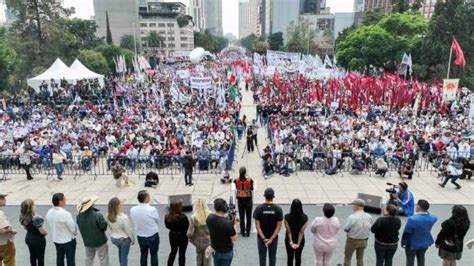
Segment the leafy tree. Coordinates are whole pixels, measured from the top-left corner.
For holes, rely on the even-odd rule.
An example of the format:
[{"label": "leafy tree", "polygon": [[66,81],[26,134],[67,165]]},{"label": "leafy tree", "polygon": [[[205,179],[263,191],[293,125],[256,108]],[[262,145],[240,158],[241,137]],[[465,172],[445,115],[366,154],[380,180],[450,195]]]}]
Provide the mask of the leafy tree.
[{"label": "leafy tree", "polygon": [[229,45],[229,40],[227,38],[220,36],[214,36],[216,39],[216,49],[214,50],[208,50],[215,53],[219,52],[225,48]]},{"label": "leafy tree", "polygon": [[384,17],[385,13],[382,9],[378,8],[370,11],[365,12],[362,19],[362,23],[361,23],[363,26],[374,25],[376,24]]},{"label": "leafy tree", "polygon": [[81,62],[87,67],[93,71],[94,71],[101,74],[105,74],[109,72],[109,66],[106,59],[105,58],[101,53],[94,50],[81,50],[78,57]]},{"label": "leafy tree", "polygon": [[260,54],[262,54],[266,53],[267,49],[269,48],[269,44],[265,41],[257,41],[256,43],[255,41],[253,48],[254,46],[254,51]]},{"label": "leafy tree", "polygon": [[86,20],[75,18],[70,19],[64,19],[64,24],[67,30],[72,34],[73,34],[83,49],[90,49],[102,45],[104,41],[103,38],[97,38],[96,33],[98,26],[94,20]]},{"label": "leafy tree", "polygon": [[122,36],[120,40],[120,47],[123,48],[135,51],[134,45],[135,47],[135,41],[133,35],[127,34],[126,34]]},{"label": "leafy tree", "polygon": [[410,7],[410,4],[408,0],[392,0],[392,12],[397,13],[403,13],[409,11]]},{"label": "leafy tree", "polygon": [[240,40],[241,46],[245,48],[250,52],[253,53],[254,51],[254,44],[257,40],[258,39],[256,35],[252,33],[252,34],[249,35],[245,37]]},{"label": "leafy tree", "polygon": [[147,39],[148,47],[153,48],[157,48],[162,47],[164,42],[164,38],[161,36],[155,31],[150,31],[147,37]]},{"label": "leafy tree", "polygon": [[0,30],[0,91],[5,91],[9,89],[12,82],[12,76],[18,63],[16,51],[11,47],[9,45],[5,40],[6,32],[2,27]]},{"label": "leafy tree", "polygon": [[420,10],[422,8],[423,4],[423,0],[414,0],[416,1],[412,2],[411,6],[411,10],[415,12]]},{"label": "leafy tree", "polygon": [[113,43],[112,35],[110,27],[109,19],[108,15],[108,11],[106,11],[106,40],[108,45],[112,45]]},{"label": "leafy tree", "polygon": [[283,47],[284,43],[283,34],[282,32],[275,32],[277,33],[272,33],[268,38],[269,49],[274,50],[279,50]]},{"label": "leafy tree", "polygon": [[318,35],[318,31],[314,24],[309,21],[305,19],[301,19],[298,24],[291,22],[288,27],[287,30],[288,41],[287,46],[288,51],[293,52],[300,52],[310,54],[315,54],[319,53],[319,47],[316,41],[320,41],[320,36]]},{"label": "leafy tree", "polygon": [[447,68],[452,38],[454,36],[458,41],[463,50],[467,63],[466,69],[464,71],[451,64],[451,77],[461,77],[461,82],[463,86],[467,86],[474,87],[472,65],[474,61],[474,33],[474,2],[470,1],[456,0],[449,1],[440,1],[436,4],[435,11],[428,27],[427,32],[420,49],[420,62],[426,70],[426,75],[422,78],[429,79],[435,78],[441,79],[446,77]]},{"label": "leafy tree", "polygon": [[132,62],[134,56],[134,52],[130,50],[111,45],[102,45],[93,50],[97,52],[101,53],[102,55],[106,60],[108,65],[111,70],[115,69],[115,65],[113,59],[114,58],[121,55],[125,57],[126,63],[130,66]]}]

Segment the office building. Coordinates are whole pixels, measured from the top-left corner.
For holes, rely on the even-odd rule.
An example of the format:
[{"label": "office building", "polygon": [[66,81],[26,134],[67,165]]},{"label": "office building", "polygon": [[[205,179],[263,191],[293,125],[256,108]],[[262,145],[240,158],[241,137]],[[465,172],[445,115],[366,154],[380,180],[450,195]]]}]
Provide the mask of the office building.
[{"label": "office building", "polygon": [[273,0],[262,0],[260,1],[259,14],[260,30],[261,34],[268,36],[272,33],[271,24],[271,1]]},{"label": "office building", "polygon": [[326,0],[303,0],[303,9],[301,13],[304,14],[320,14],[322,10],[325,10],[326,8]]},{"label": "office building", "polygon": [[363,12],[364,10],[364,0],[354,0],[354,6],[353,11],[356,12]]},{"label": "office building", "polygon": [[259,12],[260,6],[260,0],[239,0],[239,38],[243,38],[253,33],[260,37],[262,29],[260,23],[260,16]]},{"label": "office building", "polygon": [[432,16],[435,10],[435,6],[438,1],[436,0],[424,0],[424,2],[421,8],[421,12],[426,18],[431,19]]},{"label": "office building", "polygon": [[[144,3],[140,3],[139,10],[139,33],[140,41],[143,51],[148,54],[161,54],[164,56],[172,55],[176,51],[191,51],[194,47],[194,33],[191,18],[186,13],[186,6],[180,2],[162,2],[149,0]],[[162,40],[161,47],[151,47],[148,41],[148,37],[151,31],[155,31]],[[188,19],[189,23],[180,26],[178,23],[178,19]]]},{"label": "office building", "polygon": [[193,17],[194,25],[194,30],[199,31],[201,31],[205,29],[204,10],[203,0],[190,0],[190,5],[188,9],[188,14],[192,16]]},{"label": "office building", "polygon": [[285,43],[287,42],[287,29],[291,22],[298,24],[299,19],[299,15],[303,9],[303,4],[304,4],[303,0],[273,0],[271,7],[271,18],[272,16],[271,29],[272,33],[282,32],[284,37]]},{"label": "office building", "polygon": [[222,0],[202,0],[204,21],[205,29],[209,30],[210,33],[214,35],[221,36],[223,35],[222,9]]},{"label": "office building", "polygon": [[[138,34],[138,4],[137,0],[93,0],[95,14],[94,18],[98,26],[97,33],[99,37],[106,37],[106,11],[108,14],[109,24],[113,42],[116,46],[120,44],[120,40],[123,35],[131,35]],[[140,4],[147,1],[141,0],[140,0]]]},{"label": "office building", "polygon": [[365,0],[363,8],[364,8],[364,11],[371,11],[377,9],[383,10],[385,13],[391,12],[392,8],[392,0]]}]

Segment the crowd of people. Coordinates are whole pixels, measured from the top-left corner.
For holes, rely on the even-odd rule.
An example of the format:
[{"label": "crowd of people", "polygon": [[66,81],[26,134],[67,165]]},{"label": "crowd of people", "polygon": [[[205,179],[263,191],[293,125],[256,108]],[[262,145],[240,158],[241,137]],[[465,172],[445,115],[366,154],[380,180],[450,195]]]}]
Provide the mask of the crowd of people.
[{"label": "crowd of people", "polygon": [[[305,213],[301,201],[297,199],[293,200],[288,214],[284,215],[281,207],[274,203],[275,191],[271,188],[266,188],[264,194],[264,201],[253,210],[253,217],[256,223],[259,260],[259,266],[266,266],[267,255],[271,266],[276,265],[276,256],[281,228],[285,228],[284,239],[288,265],[302,265],[302,251],[305,245],[305,230],[310,230],[313,237],[312,242],[315,258],[315,265],[331,265],[338,245],[338,232],[342,229],[347,235],[344,250],[344,266],[351,266],[352,256],[356,252],[357,265],[363,265],[364,255],[371,232],[375,234],[374,247],[376,258],[376,265],[392,265],[392,261],[399,244],[405,251],[407,265],[414,265],[415,257],[418,265],[425,265],[425,252],[434,244],[439,250],[439,255],[445,265],[456,265],[456,261],[462,259],[463,245],[474,246],[474,239],[465,244],[464,238],[470,226],[469,214],[463,205],[453,205],[452,215],[442,223],[441,229],[436,238],[432,238],[432,227],[439,219],[429,212],[429,203],[422,199],[418,200],[415,213],[407,219],[404,229],[400,232],[402,224],[395,206],[391,204],[386,205],[381,216],[374,221],[372,216],[364,211],[365,202],[361,199],[355,199],[351,204],[353,212],[342,226],[336,214],[336,208],[328,202],[322,208],[323,216],[314,218],[311,223]],[[49,210],[44,218],[37,212],[33,200],[27,199],[22,202],[20,210],[19,221],[26,231],[25,242],[29,249],[31,265],[44,265],[45,258],[46,236],[49,232],[56,249],[56,265],[77,265],[76,255],[77,237],[81,235],[85,248],[84,265],[93,265],[96,255],[101,266],[110,265],[109,237],[112,244],[117,248],[116,252],[120,266],[128,265],[128,257],[131,247],[137,242],[140,250],[140,265],[158,265],[158,253],[160,245],[160,215],[156,207],[151,205],[152,199],[150,193],[142,189],[137,195],[138,204],[131,208],[129,216],[124,212],[121,200],[115,197],[109,201],[106,215],[94,207],[98,196],[85,197],[77,205],[76,219],[66,208],[66,196],[62,193],[55,193],[52,197],[53,207]],[[216,266],[232,264],[239,229],[237,219],[229,218],[229,204],[223,199],[219,198],[213,201],[215,212],[210,211],[205,200],[199,199],[194,204],[193,214],[189,216],[183,213],[182,202],[171,202],[164,218],[165,227],[169,230],[169,244],[171,248],[166,265],[173,265],[178,255],[178,265],[185,265],[188,242],[194,245],[196,250],[196,265],[203,266],[210,265],[212,260]],[[15,236],[20,228],[14,228],[5,213],[0,210],[0,262],[7,266],[16,266]],[[0,207],[5,207],[7,194],[2,192],[0,196]],[[249,237],[251,232],[241,231],[242,237]]]}]

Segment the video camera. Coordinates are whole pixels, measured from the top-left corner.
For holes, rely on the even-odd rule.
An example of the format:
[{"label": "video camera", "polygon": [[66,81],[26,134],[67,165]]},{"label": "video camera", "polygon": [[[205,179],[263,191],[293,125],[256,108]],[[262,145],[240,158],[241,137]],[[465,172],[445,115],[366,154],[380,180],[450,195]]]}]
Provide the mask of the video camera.
[{"label": "video camera", "polygon": [[389,186],[391,186],[391,187],[385,190],[388,193],[393,194],[397,193],[398,185],[390,183],[385,183]]},{"label": "video camera", "polygon": [[232,195],[229,200],[229,202],[226,207],[227,207],[227,219],[231,220],[231,221],[235,222],[237,218],[237,212],[236,205],[234,203]]}]

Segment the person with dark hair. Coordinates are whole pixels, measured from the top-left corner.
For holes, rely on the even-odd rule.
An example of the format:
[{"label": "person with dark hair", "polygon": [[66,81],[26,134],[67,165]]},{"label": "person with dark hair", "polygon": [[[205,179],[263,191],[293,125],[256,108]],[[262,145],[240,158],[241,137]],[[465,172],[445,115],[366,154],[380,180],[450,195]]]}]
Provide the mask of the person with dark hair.
[{"label": "person with dark hair", "polygon": [[375,238],[374,247],[376,255],[376,266],[391,266],[393,257],[396,252],[398,244],[399,238],[399,231],[401,227],[401,219],[397,216],[398,212],[397,207],[389,203],[384,209],[384,216],[378,218],[372,226],[371,231],[375,234]]},{"label": "person with dark hair", "polygon": [[280,206],[272,203],[275,196],[275,191],[271,188],[267,188],[264,193],[265,202],[256,207],[253,216],[255,220],[257,232],[257,240],[260,266],[266,266],[267,251],[269,258],[269,266],[276,266],[276,257],[278,241],[278,235],[281,228],[283,217],[283,212]]},{"label": "person with dark hair", "polygon": [[185,184],[191,186],[193,185],[192,180],[193,167],[195,166],[195,161],[193,157],[192,158],[192,153],[189,149],[188,151],[187,149],[186,154],[182,159],[182,165],[184,169],[184,174]]},{"label": "person with dark hair", "polygon": [[463,167],[462,163],[456,163],[453,161],[448,161],[446,169],[447,175],[444,180],[443,183],[439,183],[439,186],[444,188],[445,186],[448,183],[449,179],[454,186],[455,184],[455,189],[459,190],[462,187],[455,181],[457,180],[462,176],[463,172]]},{"label": "person with dark hair", "polygon": [[[122,186],[122,178],[125,182],[125,185],[128,186],[128,176],[125,174],[124,174],[126,171],[122,165],[121,165],[119,160],[116,160],[113,165],[112,170],[114,180],[115,179],[117,188]],[[146,185],[146,180],[145,182],[145,187]]]},{"label": "person with dark hair", "polygon": [[189,226],[189,221],[187,217],[182,210],[182,201],[176,202],[171,202],[169,207],[169,211],[165,218],[165,224],[166,228],[170,230],[169,235],[169,240],[171,248],[167,264],[169,266],[173,266],[176,255],[179,249],[179,266],[184,266],[186,258],[186,251],[188,243],[188,238],[186,234],[188,230]]},{"label": "person with dark hair", "polygon": [[237,238],[236,232],[234,228],[234,222],[227,218],[227,204],[225,200],[221,198],[217,198],[219,199],[214,200],[214,205],[215,213],[209,214],[206,220],[206,223],[209,229],[210,238],[211,242],[211,246],[214,251],[213,258],[215,266],[230,266],[232,262],[233,256],[233,243]]},{"label": "person with dark hair", "polygon": [[156,208],[150,205],[151,200],[151,196],[145,189],[138,192],[137,198],[138,200],[138,205],[131,208],[130,216],[135,227],[135,230],[140,248],[140,266],[147,266],[148,257],[148,253],[150,253],[150,261],[152,266],[158,266],[159,235],[159,231],[158,231],[160,219],[159,214]]},{"label": "person with dark hair", "polygon": [[144,185],[145,187],[149,187],[156,188],[159,182],[159,179],[158,174],[152,171],[151,171],[146,175],[145,179],[145,183]]},{"label": "person with dark hair", "polygon": [[425,265],[425,256],[426,250],[434,243],[431,233],[432,226],[437,222],[437,217],[428,212],[429,204],[426,200],[421,199],[417,202],[416,209],[416,214],[408,218],[404,230],[402,237],[401,244],[405,251],[407,263],[406,266],[414,266],[415,255],[417,259],[417,265],[421,266]]},{"label": "person with dark hair", "polygon": [[465,207],[461,205],[454,205],[452,209],[452,216],[448,219],[443,222],[441,226],[441,230],[438,235],[435,242],[436,247],[439,248],[439,255],[443,260],[443,266],[456,266],[456,261],[461,259],[463,250],[463,246],[464,238],[468,231],[470,227],[470,221],[468,213]]},{"label": "person with dark hair", "polygon": [[56,261],[56,265],[61,266],[65,265],[64,260],[66,257],[67,266],[74,266],[75,264],[76,241],[77,229],[76,223],[72,217],[71,213],[65,210],[66,202],[66,198],[63,193],[55,193],[52,198],[53,207],[47,212],[46,219],[48,223],[56,249],[57,256]]},{"label": "person with dark hair", "polygon": [[250,234],[252,216],[253,202],[254,181],[248,176],[245,167],[241,167],[239,170],[239,177],[235,178],[232,185],[232,190],[235,191],[235,196],[237,200],[238,206],[241,233],[243,237],[248,237]]},{"label": "person with dark hair", "polygon": [[301,266],[301,257],[303,248],[305,243],[304,232],[308,224],[308,219],[307,215],[303,212],[303,208],[302,203],[299,199],[293,199],[290,209],[290,213],[286,214],[284,223],[286,228],[285,241],[285,245],[287,253],[287,265],[292,266],[295,260],[295,266]]},{"label": "person with dark hair", "polygon": [[415,206],[413,193],[408,189],[408,184],[405,182],[400,182],[398,185],[398,192],[395,194],[393,194],[393,202],[389,202],[399,207],[398,213],[399,215],[412,216],[414,213]]},{"label": "person with dark hair", "polygon": [[247,132],[246,138],[246,142],[247,152],[249,152],[249,153],[254,151],[254,132],[252,126],[249,126]]},{"label": "person with dark hair", "polygon": [[335,211],[335,207],[329,203],[325,203],[323,207],[324,217],[316,217],[313,221],[311,227],[311,231],[313,234],[313,248],[315,255],[315,266],[330,266],[332,257],[337,246],[337,234],[340,228],[340,223],[337,217],[334,217]]},{"label": "person with dark hair", "polygon": [[361,199],[356,199],[350,203],[355,214],[350,215],[347,219],[343,230],[347,233],[347,236],[344,253],[344,266],[350,266],[354,250],[356,253],[357,266],[363,266],[364,264],[363,260],[364,256],[364,252],[367,246],[368,239],[370,234],[370,229],[373,222],[372,216],[364,212],[365,201]]}]

